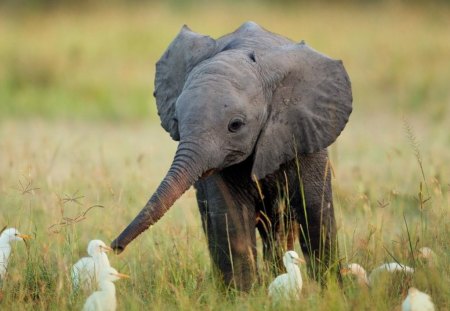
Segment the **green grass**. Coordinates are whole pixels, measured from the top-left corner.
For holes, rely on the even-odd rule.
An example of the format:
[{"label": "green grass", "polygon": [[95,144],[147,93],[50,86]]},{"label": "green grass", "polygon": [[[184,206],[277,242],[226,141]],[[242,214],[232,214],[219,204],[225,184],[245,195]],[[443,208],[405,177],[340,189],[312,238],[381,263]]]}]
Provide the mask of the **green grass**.
[{"label": "green grass", "polygon": [[[47,13],[0,11],[0,228],[7,224],[35,237],[27,246],[15,243],[7,280],[3,286],[0,310],[53,310],[80,309],[86,297],[70,295],[70,266],[86,252],[87,242],[96,237],[110,243],[137,213],[157,186],[171,163],[176,145],[160,127],[151,94],[155,63],[184,22],[197,31],[217,37],[232,30],[245,20],[254,20],[269,29],[298,40],[305,39],[311,46],[334,57],[343,59],[352,80],[355,109],[343,134],[330,149],[334,172],[333,183],[341,256],[345,262],[359,262],[369,270],[384,262],[397,260],[418,267],[411,284],[431,295],[439,310],[450,310],[449,180],[450,162],[449,105],[450,101],[448,59],[450,52],[450,10],[446,7],[410,7],[394,5],[344,6],[292,6],[287,9],[248,4],[240,6],[217,5],[195,10],[191,7],[178,10],[160,5],[125,8],[114,7],[80,11],[57,10]],[[266,294],[267,284],[274,276],[264,272],[261,283],[250,294],[226,293],[214,280],[193,190],[189,190],[157,224],[131,244],[123,254],[110,256],[112,265],[133,278],[116,282],[120,309],[245,310],[272,309]],[[370,291],[360,290],[351,279],[346,279],[342,290],[332,281],[323,292],[301,267],[305,282],[301,307],[305,310],[392,310],[401,305],[403,289],[382,281],[379,287]],[[432,268],[415,263],[412,254],[420,246],[430,246],[440,257],[438,265]]]}]

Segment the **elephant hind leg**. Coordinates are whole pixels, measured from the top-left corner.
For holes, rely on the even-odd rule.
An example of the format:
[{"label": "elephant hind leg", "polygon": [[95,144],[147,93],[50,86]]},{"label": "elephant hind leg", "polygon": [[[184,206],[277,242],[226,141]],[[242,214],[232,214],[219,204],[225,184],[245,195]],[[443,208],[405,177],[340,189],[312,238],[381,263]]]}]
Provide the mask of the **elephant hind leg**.
[{"label": "elephant hind leg", "polygon": [[[282,260],[284,253],[288,250],[294,250],[295,241],[298,235],[298,224],[296,220],[285,215],[278,214],[277,216],[271,215],[270,217],[262,211],[257,211],[256,225],[262,240],[263,246],[263,255],[265,261],[272,273],[277,274],[281,273],[284,269]],[[284,216],[283,220],[280,219]]]},{"label": "elephant hind leg", "polygon": [[283,266],[282,261],[282,248],[277,244],[275,235],[274,233],[272,220],[263,211],[258,211],[256,214],[256,228],[257,228],[262,241],[263,251],[263,258],[268,270],[276,274],[282,271]]},{"label": "elephant hind leg", "polygon": [[288,227],[287,238],[286,245],[287,243],[287,250],[294,250],[295,241],[298,235],[299,226],[297,222],[298,221],[292,221],[292,224]]},{"label": "elephant hind leg", "polygon": [[[299,216],[300,229],[299,234],[300,245],[308,265],[308,271],[313,278],[320,281],[322,285],[326,284],[328,278],[333,275],[340,281],[339,260],[337,235],[332,196],[330,170],[326,153],[321,152],[316,157],[315,165],[307,165],[315,161],[301,161],[302,183],[304,195],[304,200],[298,201],[297,213]],[[322,182],[317,182],[317,180],[322,180]]]}]

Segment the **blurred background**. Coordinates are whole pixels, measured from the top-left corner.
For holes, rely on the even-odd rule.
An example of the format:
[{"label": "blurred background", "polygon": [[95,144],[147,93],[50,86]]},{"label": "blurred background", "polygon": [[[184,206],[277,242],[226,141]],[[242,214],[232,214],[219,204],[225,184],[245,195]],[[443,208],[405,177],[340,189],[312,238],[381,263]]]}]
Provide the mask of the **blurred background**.
[{"label": "blurred background", "polygon": [[314,48],[332,57],[343,60],[353,83],[355,114],[361,112],[412,113],[436,122],[442,122],[449,117],[450,95],[449,87],[450,75],[450,1],[320,1],[316,2],[284,0],[274,1],[186,1],[182,0],[160,1],[110,1],[2,0],[0,7],[0,119],[27,118],[131,121],[156,119],[153,91],[154,65],[184,23],[198,33],[218,37],[234,30],[245,21],[252,20],[269,30],[299,41],[303,39]]}]

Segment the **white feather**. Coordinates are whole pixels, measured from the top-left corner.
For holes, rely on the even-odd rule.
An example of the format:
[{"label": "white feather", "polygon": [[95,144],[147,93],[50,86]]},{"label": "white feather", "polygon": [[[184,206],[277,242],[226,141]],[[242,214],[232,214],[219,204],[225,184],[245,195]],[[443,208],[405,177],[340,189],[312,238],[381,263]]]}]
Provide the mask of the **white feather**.
[{"label": "white feather", "polygon": [[414,269],[405,265],[400,264],[395,262],[383,264],[372,270],[368,278],[367,273],[365,269],[360,265],[356,263],[352,263],[342,270],[345,274],[350,274],[355,275],[360,285],[364,285],[371,286],[375,279],[380,273],[387,272],[391,273],[398,272],[404,273],[406,274],[410,274],[414,273]]},{"label": "white feather", "polygon": [[369,279],[368,279],[366,270],[360,265],[356,263],[351,263],[345,269],[344,268],[345,272],[344,274],[348,274],[355,275],[359,284],[363,286],[364,285],[370,286],[369,285]]},{"label": "white feather", "polygon": [[297,265],[300,260],[298,254],[294,251],[289,251],[284,254],[283,260],[287,273],[277,276],[273,282],[269,285],[268,292],[270,297],[276,302],[282,300],[299,300],[301,296],[301,292],[303,283],[299,267]]},{"label": "white feather", "polygon": [[71,273],[73,288],[76,290],[80,288],[84,290],[92,290],[97,288],[98,284],[99,277],[103,270],[110,267],[110,264],[107,256],[105,252],[109,250],[105,243],[100,240],[93,240],[89,242],[87,249],[89,257],[84,257],[79,260],[74,264],[72,268]]},{"label": "white feather", "polygon": [[6,274],[10,255],[11,253],[11,247],[10,243],[16,241],[22,241],[25,235],[20,234],[18,230],[14,228],[8,228],[1,233],[0,238],[0,279],[3,283]]},{"label": "white feather", "polygon": [[403,302],[402,307],[402,311],[432,311],[436,310],[430,296],[420,291],[415,288],[411,287],[408,292],[408,296],[406,298]]},{"label": "white feather", "polygon": [[113,267],[108,267],[103,269],[99,276],[99,290],[91,294],[87,299],[83,307],[83,311],[115,311],[117,306],[115,285],[112,283],[122,277],[127,277],[118,273]]},{"label": "white feather", "polygon": [[429,267],[435,267],[437,264],[438,266],[438,257],[434,251],[431,248],[427,247],[423,247],[418,250],[418,254],[417,258],[423,260],[428,266]]},{"label": "white feather", "polygon": [[372,271],[369,276],[369,283],[372,283],[373,281],[379,274],[380,273],[385,271],[390,273],[401,272],[407,274],[412,274],[414,273],[414,269],[410,267],[396,262],[391,262],[393,263],[389,263],[383,264],[376,268],[372,270]]}]

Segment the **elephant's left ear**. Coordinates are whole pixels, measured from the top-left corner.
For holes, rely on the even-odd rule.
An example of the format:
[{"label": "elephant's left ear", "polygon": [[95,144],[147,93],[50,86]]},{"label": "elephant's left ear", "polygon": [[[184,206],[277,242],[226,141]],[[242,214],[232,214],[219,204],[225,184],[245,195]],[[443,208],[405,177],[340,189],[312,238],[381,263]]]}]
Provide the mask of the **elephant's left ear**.
[{"label": "elephant's left ear", "polygon": [[258,61],[269,88],[272,92],[269,101],[269,115],[255,147],[255,157],[252,172],[254,178],[261,179],[277,170],[281,164],[293,159],[300,153],[314,153],[327,147],[334,142],[344,128],[352,110],[352,97],[350,80],[341,61],[334,60],[312,49],[303,43],[293,44],[266,51],[260,56]]},{"label": "elephant's left ear", "polygon": [[194,67],[202,61],[211,57],[216,53],[216,41],[208,36],[199,34],[192,31],[185,24],[176,37],[171,43],[156,65],[155,84],[155,90],[154,94],[162,126],[171,136],[175,140],[179,140],[178,126],[175,114],[175,104],[183,88],[187,76]]}]

